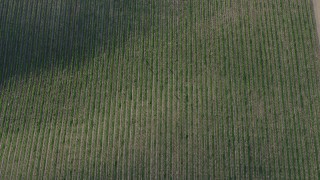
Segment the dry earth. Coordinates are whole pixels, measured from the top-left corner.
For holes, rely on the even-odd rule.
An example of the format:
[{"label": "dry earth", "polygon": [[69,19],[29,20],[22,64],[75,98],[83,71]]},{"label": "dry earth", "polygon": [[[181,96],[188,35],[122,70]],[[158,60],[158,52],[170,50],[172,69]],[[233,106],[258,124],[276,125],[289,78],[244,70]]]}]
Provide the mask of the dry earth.
[{"label": "dry earth", "polygon": [[319,42],[320,40],[320,1],[318,0],[313,0],[313,3],[315,15],[317,27],[318,37]]}]

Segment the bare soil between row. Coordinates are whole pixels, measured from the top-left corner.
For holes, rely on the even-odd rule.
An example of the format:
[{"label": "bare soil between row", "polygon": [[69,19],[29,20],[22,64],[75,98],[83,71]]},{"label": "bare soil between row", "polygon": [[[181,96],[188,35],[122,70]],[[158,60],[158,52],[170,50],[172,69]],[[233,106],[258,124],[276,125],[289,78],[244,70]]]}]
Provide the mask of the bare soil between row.
[{"label": "bare soil between row", "polygon": [[315,17],[316,21],[317,31],[319,43],[320,46],[320,0],[313,0],[313,4]]}]

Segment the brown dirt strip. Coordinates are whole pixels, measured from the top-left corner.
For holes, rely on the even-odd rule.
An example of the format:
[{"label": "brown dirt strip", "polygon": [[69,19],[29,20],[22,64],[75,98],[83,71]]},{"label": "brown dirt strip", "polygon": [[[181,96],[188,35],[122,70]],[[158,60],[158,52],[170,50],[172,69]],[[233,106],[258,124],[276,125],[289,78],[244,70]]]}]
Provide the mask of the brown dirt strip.
[{"label": "brown dirt strip", "polygon": [[318,0],[313,0],[313,4],[315,16],[317,28],[318,37],[319,43],[320,41],[320,1]]}]

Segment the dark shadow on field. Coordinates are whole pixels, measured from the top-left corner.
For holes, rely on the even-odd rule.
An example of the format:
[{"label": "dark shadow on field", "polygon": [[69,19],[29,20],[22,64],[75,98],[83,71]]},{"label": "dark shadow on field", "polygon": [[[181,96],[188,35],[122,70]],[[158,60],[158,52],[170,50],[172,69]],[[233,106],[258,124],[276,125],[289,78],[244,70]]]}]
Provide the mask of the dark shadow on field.
[{"label": "dark shadow on field", "polygon": [[80,66],[84,61],[89,60],[103,52],[108,52],[108,48],[116,46],[120,43],[124,43],[128,37],[129,33],[142,34],[139,31],[133,32],[143,16],[144,13],[148,13],[148,7],[145,3],[127,0],[76,0],[72,1],[54,0],[27,0],[23,1],[17,0],[0,0],[0,88],[4,86],[9,79],[13,77],[18,77],[23,75],[38,74],[46,70],[50,70],[54,68],[65,68],[68,66]]}]

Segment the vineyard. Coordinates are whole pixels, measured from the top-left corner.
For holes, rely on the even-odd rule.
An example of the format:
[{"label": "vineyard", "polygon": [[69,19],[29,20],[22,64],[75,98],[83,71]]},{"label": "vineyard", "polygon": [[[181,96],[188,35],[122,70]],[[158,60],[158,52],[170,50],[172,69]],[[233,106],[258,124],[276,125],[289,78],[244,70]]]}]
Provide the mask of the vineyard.
[{"label": "vineyard", "polygon": [[313,0],[100,0],[0,0],[0,179],[99,179],[300,179],[318,179],[320,175],[320,50]]}]

